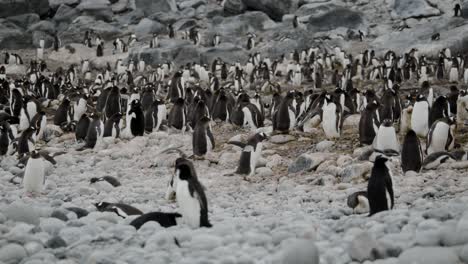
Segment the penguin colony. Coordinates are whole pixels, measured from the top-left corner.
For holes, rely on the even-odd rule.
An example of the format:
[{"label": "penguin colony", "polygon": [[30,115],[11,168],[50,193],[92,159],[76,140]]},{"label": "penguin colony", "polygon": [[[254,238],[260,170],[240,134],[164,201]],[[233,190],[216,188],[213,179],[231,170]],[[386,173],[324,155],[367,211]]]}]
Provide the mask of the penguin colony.
[{"label": "penguin colony", "polygon": [[[184,223],[194,228],[212,226],[208,214],[208,202],[202,182],[196,171],[194,163],[197,159],[205,159],[217,146],[213,125],[228,123],[251,132],[251,137],[245,142],[233,141],[228,143],[242,148],[235,175],[241,175],[246,181],[254,174],[262,153],[263,144],[273,134],[291,134],[307,132],[312,127],[320,127],[327,139],[339,139],[342,135],[344,122],[350,115],[360,115],[357,137],[361,145],[372,146],[368,159],[374,163],[367,189],[348,196],[347,204],[357,213],[367,213],[371,215],[394,208],[395,202],[391,160],[400,157],[403,172],[418,172],[424,169],[435,169],[443,163],[467,160],[467,155],[456,142],[456,126],[467,120],[468,91],[459,88],[461,83],[468,84],[468,71],[465,67],[465,59],[461,54],[453,55],[450,49],[443,49],[436,58],[429,58],[412,49],[407,53],[399,55],[392,51],[377,55],[372,49],[353,56],[340,48],[313,47],[301,51],[295,50],[278,58],[263,57],[261,53],[253,53],[246,62],[229,63],[218,57],[208,66],[196,62],[177,67],[170,61],[157,65],[147,65],[144,61],[124,63],[121,59],[102,69],[93,68],[86,59],[80,67],[73,65],[50,72],[45,61],[31,61],[26,75],[15,78],[6,75],[4,66],[0,74],[0,155],[16,155],[25,166],[22,185],[27,195],[40,195],[45,179],[45,162],[56,163],[52,155],[39,149],[57,134],[71,133],[83,145],[77,150],[93,149],[98,152],[105,138],[125,140],[163,130],[172,133],[191,133],[193,154],[189,156],[177,149],[181,156],[175,161],[174,170],[167,188],[167,198],[178,203],[179,212],[155,212],[144,214],[138,209],[122,203],[97,202],[96,210],[113,212],[124,218],[130,215],[142,215],[130,223],[138,229],[147,221],[158,221],[164,228]],[[139,41],[133,33],[125,43],[120,37],[113,41],[114,53],[123,52]],[[105,43],[98,35],[93,39],[88,31],[84,42],[89,47],[96,46],[96,57],[102,57]],[[90,184],[106,183],[114,187],[122,185],[115,177],[90,178]],[[4,53],[4,64],[24,64],[19,55]],[[453,83],[449,91],[438,94],[431,83],[448,82]],[[193,27],[185,35],[196,45],[200,45],[200,33]],[[246,39],[246,49],[255,50],[257,36],[250,32]],[[159,48],[159,36],[153,35],[148,45],[152,48]],[[373,84],[371,89],[358,89],[363,82]],[[222,41],[217,34],[211,42],[214,47]],[[168,38],[174,38],[174,30],[170,25]],[[88,214],[77,208],[69,208],[83,215]],[[417,89],[408,85],[418,83]],[[300,26],[294,18],[294,27]],[[398,143],[401,135],[404,144]],[[272,124],[272,132],[266,128]],[[433,36],[434,41],[441,36]]]}]

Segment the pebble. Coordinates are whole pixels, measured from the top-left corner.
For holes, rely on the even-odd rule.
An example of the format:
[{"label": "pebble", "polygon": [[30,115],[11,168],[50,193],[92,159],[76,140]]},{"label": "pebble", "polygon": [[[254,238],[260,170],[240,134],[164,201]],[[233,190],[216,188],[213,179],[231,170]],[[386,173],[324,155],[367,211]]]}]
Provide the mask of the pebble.
[{"label": "pebble", "polygon": [[287,264],[319,264],[319,251],[317,247],[313,241],[307,240],[298,240],[288,245],[284,251],[282,258],[282,263]]},{"label": "pebble", "polygon": [[7,245],[0,248],[0,262],[11,263],[17,263],[21,262],[21,260],[27,257],[27,254],[25,249],[21,246],[20,245],[11,243],[12,244],[7,244]]}]

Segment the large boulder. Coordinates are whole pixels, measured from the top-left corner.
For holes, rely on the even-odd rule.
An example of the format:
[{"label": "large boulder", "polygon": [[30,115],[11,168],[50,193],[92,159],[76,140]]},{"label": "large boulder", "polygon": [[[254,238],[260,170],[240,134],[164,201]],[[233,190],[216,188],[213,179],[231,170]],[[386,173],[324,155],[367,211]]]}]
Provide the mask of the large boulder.
[{"label": "large boulder", "polygon": [[198,47],[193,45],[192,43],[186,40],[174,39],[169,40],[167,39],[161,39],[159,48],[139,47],[134,48],[130,50],[129,59],[136,61],[140,60],[144,60],[147,64],[151,65],[155,65],[163,63],[170,61],[178,65],[182,65],[188,62],[199,62],[200,58],[200,51]]},{"label": "large boulder", "polygon": [[211,31],[217,32],[223,36],[233,36],[240,37],[244,36],[250,32],[256,32],[263,31],[274,28],[277,24],[269,18],[266,14],[256,11],[258,12],[250,12],[236,16],[226,17],[222,17],[218,16],[213,18],[211,22],[212,23],[212,27]]},{"label": "large boulder", "polygon": [[233,44],[229,43],[221,43],[219,46],[207,49],[201,55],[201,63],[206,64],[212,64],[213,60],[219,57],[223,59],[224,62],[228,63],[232,63],[239,62],[244,63],[248,58],[248,52],[244,49]]},{"label": "large boulder", "polygon": [[86,16],[80,16],[73,21],[68,27],[67,29],[59,34],[61,38],[63,43],[77,42],[81,43],[83,40],[83,33],[87,30],[91,30],[102,37],[102,38],[110,40],[115,38],[115,36],[122,34],[122,31],[114,25],[107,23],[101,20],[96,20],[92,17]]},{"label": "large boulder", "polygon": [[80,0],[49,0],[49,4],[51,8],[55,9],[62,5],[75,6],[79,4],[80,2]]},{"label": "large boulder", "polygon": [[395,0],[394,5],[394,12],[401,18],[418,18],[434,16],[441,15],[441,11],[440,10],[429,5],[426,0],[413,0],[409,1],[405,0]]},{"label": "large boulder", "polygon": [[29,13],[31,14],[25,14],[8,17],[8,20],[23,28],[27,28],[31,25],[38,22],[40,19],[39,15],[34,13]]},{"label": "large boulder", "polygon": [[56,28],[55,23],[45,20],[43,20],[39,22],[32,25],[28,28],[28,31],[32,32],[37,31],[41,31],[46,32],[49,34],[54,34],[56,30]]},{"label": "large boulder", "polygon": [[0,19],[0,49],[4,48],[5,49],[20,49],[30,47],[31,43],[31,35],[23,30],[23,29],[8,21]]},{"label": "large boulder", "polygon": [[83,15],[95,17],[98,20],[103,20],[108,22],[112,21],[113,14],[112,9],[108,0],[82,0],[82,2],[78,5],[77,9],[81,11]]},{"label": "large boulder", "polygon": [[67,5],[60,5],[55,14],[53,18],[54,21],[59,22],[63,22],[68,23],[80,16],[80,12],[75,8],[73,8]]},{"label": "large boulder", "polygon": [[299,5],[299,0],[284,0],[280,1],[276,0],[243,0],[244,4],[246,5],[248,9],[257,10],[264,12],[271,18],[276,21],[282,21],[283,15],[294,13],[297,9]]},{"label": "large boulder", "polygon": [[28,0],[0,0],[0,17],[7,17],[11,15],[19,15],[29,13],[35,13],[39,15],[44,15],[48,12],[49,8],[49,4],[48,0],[32,0],[34,1]]},{"label": "large boulder", "polygon": [[112,3],[111,7],[113,12],[117,14],[119,14],[127,11],[133,9],[133,7],[130,0],[119,0],[114,3]]},{"label": "large boulder", "polygon": [[147,18],[144,18],[135,26],[134,31],[137,35],[137,37],[141,37],[155,33],[159,34],[165,31],[166,27],[160,23],[156,21],[151,20]]},{"label": "large boulder", "polygon": [[247,8],[245,4],[244,4],[242,0],[226,0],[224,4],[224,12],[229,15],[234,15],[241,14],[245,12]]},{"label": "large boulder", "polygon": [[145,14],[146,15],[150,15],[157,12],[162,12],[177,11],[177,8],[175,0],[135,0],[136,8],[141,9]]},{"label": "large boulder", "polygon": [[308,29],[312,31],[328,31],[336,29],[341,27],[346,28],[357,29],[363,24],[365,20],[362,13],[350,10],[346,8],[340,7],[336,7],[331,10],[325,13],[317,15],[313,15],[309,18],[308,25]]},{"label": "large boulder", "polygon": [[40,46],[40,41],[43,40],[44,40],[44,48],[51,48],[53,45],[54,41],[54,37],[48,33],[43,31],[33,31],[32,36],[32,43],[34,47],[39,48]]}]

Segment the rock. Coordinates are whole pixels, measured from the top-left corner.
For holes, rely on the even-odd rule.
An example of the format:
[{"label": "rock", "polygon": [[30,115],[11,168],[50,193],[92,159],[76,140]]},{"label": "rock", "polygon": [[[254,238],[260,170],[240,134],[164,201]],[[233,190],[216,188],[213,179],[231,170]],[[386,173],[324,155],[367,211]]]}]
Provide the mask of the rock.
[{"label": "rock", "polygon": [[334,141],[330,141],[327,140],[323,141],[322,141],[317,144],[316,147],[317,152],[330,152],[330,148],[336,143]]},{"label": "rock", "polygon": [[31,25],[40,21],[40,18],[38,14],[37,14],[31,13],[33,14],[25,14],[8,17],[7,19],[13,23],[23,28],[27,28]]},{"label": "rock", "polygon": [[367,175],[371,172],[373,165],[371,162],[364,162],[366,163],[356,164],[352,164],[344,168],[342,172],[340,174],[341,181],[344,182],[348,183],[353,181],[354,180],[359,180],[367,178],[369,178],[365,176]]},{"label": "rock", "polygon": [[299,240],[287,246],[283,253],[282,258],[282,263],[286,264],[319,264],[319,252],[317,247],[313,241],[307,240]]},{"label": "rock", "polygon": [[50,217],[55,218],[56,218],[65,222],[68,221],[68,217],[67,217],[66,213],[60,210],[54,210],[51,215]]},{"label": "rock", "polygon": [[459,256],[461,260],[465,263],[467,263],[468,261],[468,244],[466,245],[465,245],[460,249]]},{"label": "rock", "polygon": [[[120,35],[122,33],[120,29],[115,26],[105,22],[101,20],[97,20],[90,16],[80,16],[75,19],[68,27],[65,31],[60,33],[59,35],[64,43],[68,42],[71,43],[82,43],[83,39],[83,33],[87,30],[91,30],[98,34],[105,39],[114,39],[116,35]],[[95,57],[95,50],[93,50],[93,57]]]},{"label": "rock", "polygon": [[160,48],[155,49],[147,48],[138,48],[130,50],[129,59],[133,59],[134,61],[138,61],[140,59],[144,60],[147,64],[155,65],[164,63],[168,61],[171,61],[177,65],[181,65],[185,64],[189,62],[199,61],[200,54],[200,50],[189,41],[179,39],[175,40],[161,39],[160,44]]},{"label": "rock", "polygon": [[39,15],[43,15],[47,13],[49,9],[49,5],[48,0],[36,0],[32,1],[28,0],[0,0],[0,17],[7,17],[13,14],[18,15],[29,13],[35,13]]},{"label": "rock", "polygon": [[82,230],[79,229],[81,228],[73,227],[67,227],[60,230],[59,235],[66,243],[68,245],[73,243],[80,240],[80,236],[82,234]]},{"label": "rock", "polygon": [[43,40],[44,40],[44,48],[51,48],[53,45],[54,41],[54,37],[45,32],[41,31],[33,31],[32,40],[32,44],[37,48],[41,47],[40,46],[40,41]]},{"label": "rock", "polygon": [[51,35],[55,33],[56,29],[56,27],[54,23],[50,21],[42,20],[44,21],[39,21],[39,22],[32,25],[28,28],[28,31],[32,32],[37,31],[42,31],[47,33]]},{"label": "rock", "polygon": [[269,141],[270,142],[274,144],[284,144],[295,140],[295,137],[291,135],[277,134],[279,135],[275,135],[270,138]]},{"label": "rock", "polygon": [[260,168],[257,168],[255,174],[256,172],[256,176],[261,177],[269,177],[273,175],[273,171],[270,168],[264,167]]},{"label": "rock", "polygon": [[39,216],[34,208],[28,205],[21,203],[17,202],[7,206],[3,213],[4,213],[7,218],[14,221],[22,222],[30,224],[35,225],[39,224]]},{"label": "rock", "polygon": [[53,18],[54,21],[59,22],[64,22],[68,23],[80,16],[80,11],[79,13],[78,9],[70,7],[70,6],[62,4],[63,5],[60,5],[55,14]]},{"label": "rock", "polygon": [[299,4],[299,0],[285,0],[281,1],[273,0],[242,0],[248,9],[253,10],[258,10],[263,12],[267,14],[271,18],[276,21],[282,21],[283,15],[294,13],[297,9]]},{"label": "rock", "polygon": [[395,0],[394,5],[394,11],[399,17],[404,19],[413,17],[414,18],[418,18],[434,16],[441,15],[440,10],[431,6],[424,0],[414,0],[410,1],[402,0]]},{"label": "rock", "polygon": [[[19,27],[12,23],[5,20],[0,19],[0,48],[9,49],[20,49],[30,47],[31,43],[31,35]],[[1,3],[0,6],[1,9]]]},{"label": "rock", "polygon": [[354,11],[341,7],[337,7],[324,14],[316,16],[316,15],[310,17],[308,23],[308,29],[311,31],[328,31],[336,29],[341,27],[346,28],[357,29],[361,27],[364,22],[364,18],[362,13]]},{"label": "rock", "polygon": [[135,10],[133,10],[133,11],[122,14],[121,14],[115,18],[120,24],[125,25],[131,25],[139,23],[141,19],[143,19],[145,16],[143,11],[139,9]]},{"label": "rock", "polygon": [[45,244],[47,248],[51,248],[54,249],[64,247],[68,246],[67,245],[67,243],[59,236],[54,236],[45,243],[47,244]]},{"label": "rock", "polygon": [[20,263],[22,259],[26,258],[27,256],[26,250],[21,246],[20,245],[11,243],[1,247],[0,252],[0,262],[9,263]]},{"label": "rock", "polygon": [[24,247],[28,255],[30,256],[43,250],[44,248],[44,247],[41,243],[34,241],[30,241],[25,244]]},{"label": "rock", "polygon": [[137,37],[141,37],[155,33],[159,34],[165,31],[166,27],[160,23],[156,21],[151,20],[147,18],[143,18],[134,29],[135,33],[137,33]]},{"label": "rock", "polygon": [[226,0],[224,4],[224,12],[229,15],[236,15],[241,14],[245,12],[247,7],[246,6],[243,2],[242,0]]},{"label": "rock", "polygon": [[82,15],[94,17],[97,20],[103,20],[107,22],[111,22],[112,21],[113,13],[108,0],[82,0],[82,1],[77,7],[77,9],[81,11]]},{"label": "rock", "polygon": [[60,5],[75,6],[79,4],[80,2],[80,0],[49,0],[49,4],[51,8],[55,9],[59,7]]},{"label": "rock", "polygon": [[150,15],[157,12],[164,12],[177,11],[177,8],[175,0],[135,0],[136,8],[141,9],[145,14],[146,15]]},{"label": "rock", "polygon": [[452,219],[453,219],[453,215],[448,208],[433,208],[435,209],[430,209],[424,212],[422,216],[426,219],[435,219],[441,221],[446,221]]},{"label": "rock", "polygon": [[111,5],[111,7],[112,11],[116,14],[119,14],[127,11],[131,9],[130,1],[128,0],[119,0],[117,1]]},{"label": "rock", "polygon": [[197,235],[192,239],[191,243],[192,247],[196,250],[212,250],[222,245],[222,241],[219,237],[211,235],[205,234],[200,234],[202,235]]},{"label": "rock", "polygon": [[458,257],[455,253],[452,248],[432,247],[415,247],[405,251],[400,255],[398,259],[398,263],[403,264],[438,264],[442,263],[449,264],[456,264],[461,262]]},{"label": "rock", "polygon": [[39,226],[40,226],[42,230],[46,232],[52,236],[57,235],[60,231],[61,229],[65,227],[65,223],[62,221],[56,218],[41,218]]},{"label": "rock", "polygon": [[[221,41],[224,42],[226,38],[232,38],[232,36],[244,36],[250,32],[257,32],[257,34],[262,31],[275,28],[276,27],[276,23],[270,19],[267,15],[261,12],[248,12],[243,14],[235,16],[226,17],[222,17],[218,16],[213,18],[211,22],[212,31],[219,33],[222,37]],[[233,43],[235,41],[229,41]],[[241,44],[244,45],[244,42]]]},{"label": "rock", "polygon": [[182,9],[191,8],[198,9],[200,6],[205,5],[206,5],[206,0],[188,0],[179,4],[179,8]]},{"label": "rock", "polygon": [[329,159],[334,156],[333,154],[323,153],[305,153],[307,154],[303,154],[297,158],[294,162],[289,165],[288,169],[288,173],[296,173],[302,171],[308,171],[316,169],[321,163],[328,159]]},{"label": "rock", "polygon": [[221,43],[219,46],[207,49],[200,54],[202,63],[210,65],[216,58],[222,57],[226,63],[233,63],[238,61],[240,62],[248,60],[248,55],[247,51],[233,44],[229,43]]},{"label": "rock", "polygon": [[353,239],[348,249],[348,252],[352,260],[359,261],[357,262],[362,262],[366,260],[374,260],[378,258],[379,244],[370,234],[366,232],[362,232]]}]

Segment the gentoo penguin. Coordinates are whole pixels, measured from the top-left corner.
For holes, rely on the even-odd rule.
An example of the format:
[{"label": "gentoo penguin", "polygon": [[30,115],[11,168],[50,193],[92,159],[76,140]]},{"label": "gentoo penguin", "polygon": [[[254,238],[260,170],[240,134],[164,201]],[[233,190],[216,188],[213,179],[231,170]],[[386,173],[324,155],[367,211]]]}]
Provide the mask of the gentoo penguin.
[{"label": "gentoo penguin", "polygon": [[375,100],[369,103],[368,103],[364,110],[361,114],[359,125],[359,139],[361,144],[366,145],[370,145],[373,143],[374,139],[378,132],[380,124],[379,120],[378,113],[379,104]]},{"label": "gentoo penguin", "polygon": [[154,33],[152,38],[150,42],[150,48],[158,48],[159,46],[159,42],[158,35],[155,33]]},{"label": "gentoo penguin", "polygon": [[116,113],[108,119],[106,121],[104,127],[104,132],[103,137],[108,137],[119,138],[120,136],[120,122],[123,115],[121,115],[123,114],[119,112],[117,113]]},{"label": "gentoo penguin", "polygon": [[394,199],[393,182],[391,170],[389,168],[386,163],[389,160],[384,156],[378,156],[375,161],[368,183],[367,191],[368,201],[369,199],[370,212],[369,217],[375,214],[386,210],[393,209],[394,203]]},{"label": "gentoo penguin", "polygon": [[436,152],[449,151],[453,149],[455,144],[455,140],[454,135],[456,123],[452,118],[444,118],[438,120],[432,125],[430,129],[427,137],[426,150],[427,154],[429,155]]},{"label": "gentoo penguin", "polygon": [[239,160],[239,164],[235,173],[243,175],[251,176],[255,173],[255,169],[257,165],[258,159],[260,158],[262,149],[263,141],[267,139],[266,133],[261,132],[257,133],[248,139],[247,144],[241,142],[233,141],[227,143],[241,147],[242,149],[241,155]]},{"label": "gentoo penguin", "polygon": [[34,149],[34,146],[36,142],[36,133],[37,129],[34,127],[30,127],[28,128],[22,132],[20,137],[18,140],[17,151],[20,157],[24,156],[23,155],[28,153]]},{"label": "gentoo penguin", "polygon": [[75,130],[75,137],[78,142],[83,141],[87,138],[86,137],[88,130],[89,126],[91,122],[90,118],[86,115],[88,114],[83,114],[77,124]]},{"label": "gentoo penguin", "polygon": [[5,155],[7,154],[10,144],[15,139],[11,128],[9,123],[5,121],[1,121],[3,122],[0,122],[0,156]]},{"label": "gentoo penguin", "polygon": [[54,125],[61,127],[71,122],[73,117],[72,114],[71,103],[69,99],[68,98],[64,98],[62,102],[58,108],[54,116],[54,121],[53,119]]},{"label": "gentoo penguin", "polygon": [[214,121],[220,120],[225,122],[229,120],[230,120],[231,110],[232,112],[232,106],[223,88],[219,93],[213,105],[212,113],[212,117]]},{"label": "gentoo penguin", "polygon": [[163,227],[167,228],[173,226],[175,226],[181,221],[182,215],[178,213],[172,213],[154,212],[150,212],[152,213],[147,213],[140,216],[135,219],[131,222],[130,221],[130,225],[134,226],[137,230],[141,228],[145,223],[152,221],[157,222]]},{"label": "gentoo penguin", "polygon": [[87,99],[88,99],[87,95],[83,95],[78,98],[78,99],[73,105],[73,121],[78,122],[83,114],[86,113],[87,109]]},{"label": "gentoo penguin", "polygon": [[351,208],[353,209],[353,213],[358,214],[362,214],[369,213],[370,209],[369,206],[369,202],[366,191],[358,191],[348,196],[347,201],[347,205]]},{"label": "gentoo penguin", "polygon": [[23,178],[23,184],[26,194],[38,194],[42,191],[45,180],[45,164],[44,160],[48,161],[55,165],[56,161],[51,157],[48,154],[33,150],[27,158],[27,162]]},{"label": "gentoo penguin", "polygon": [[143,136],[144,134],[145,129],[144,116],[143,109],[142,111],[140,100],[137,99],[132,101],[131,106],[129,113],[130,123],[130,128],[129,132],[130,132],[132,136],[136,137],[137,136]]},{"label": "gentoo penguin", "polygon": [[456,157],[454,157],[451,153],[447,152],[436,152],[427,156],[424,160],[423,165],[422,165],[425,170],[435,169],[444,163],[449,163],[454,162],[456,161]]},{"label": "gentoo penguin", "polygon": [[105,177],[100,177],[98,178],[94,177],[90,179],[90,184],[97,183],[95,182],[105,181],[112,185],[112,186],[116,187],[121,186],[121,184],[119,180],[114,177],[110,176],[103,176]]},{"label": "gentoo penguin", "polygon": [[436,33],[432,35],[431,38],[432,41],[436,41],[440,40],[440,33]]},{"label": "gentoo penguin", "polygon": [[425,96],[423,95],[418,95],[414,104],[411,117],[411,129],[413,129],[419,137],[426,137],[429,129],[429,116],[430,108],[429,103]]},{"label": "gentoo penguin", "polygon": [[248,36],[247,46],[247,50],[253,50],[251,49],[255,48],[256,43],[255,42],[255,35],[251,33],[249,33]]},{"label": "gentoo penguin", "polygon": [[212,227],[208,219],[208,202],[202,185],[199,181],[193,164],[188,160],[182,157],[176,160],[175,165],[176,182],[174,183],[176,186],[176,197],[177,203],[180,209],[180,213],[184,222],[193,228],[204,227]]},{"label": "gentoo penguin", "polygon": [[430,107],[429,122],[429,126],[430,128],[433,124],[433,123],[442,118],[448,118],[451,112],[449,103],[446,96],[439,96],[434,102],[431,108]]},{"label": "gentoo penguin", "polygon": [[215,148],[215,142],[213,134],[211,130],[210,119],[206,116],[205,116],[198,120],[193,132],[192,139],[193,152],[195,156],[201,157],[211,151]]},{"label": "gentoo penguin", "polygon": [[162,124],[167,118],[167,109],[165,103],[160,99],[156,99],[152,104],[150,110],[145,113],[145,129],[147,132],[158,131],[160,130]]},{"label": "gentoo penguin", "polygon": [[93,148],[102,141],[104,130],[104,125],[101,119],[99,114],[95,113],[91,113],[90,117],[92,119],[88,129],[85,141],[85,144],[84,148]]},{"label": "gentoo penguin", "polygon": [[38,111],[40,111],[40,106],[34,99],[29,96],[25,96],[24,102],[20,114],[20,122],[18,128],[18,130],[22,131],[24,130],[31,125],[31,121],[33,117],[37,114]]},{"label": "gentoo penguin", "polygon": [[122,217],[123,218],[125,218],[131,215],[142,215],[143,213],[138,209],[132,206],[126,204],[118,203],[99,202],[99,203],[94,204],[98,211],[103,212],[113,212]]},{"label": "gentoo penguin", "polygon": [[120,89],[116,86],[113,86],[108,94],[105,103],[105,115],[106,119],[110,118],[116,114],[122,111],[122,98],[120,93]]},{"label": "gentoo penguin", "polygon": [[341,131],[343,123],[343,113],[342,109],[341,104],[336,103],[330,98],[332,97],[327,96],[322,107],[321,119],[322,121],[322,127],[324,131],[326,137],[330,139],[335,138],[339,138],[341,134]]},{"label": "gentoo penguin", "polygon": [[289,91],[286,95],[281,101],[278,107],[273,114],[273,130],[282,133],[287,133],[294,128],[296,119],[295,109],[292,105],[294,98],[294,91]]},{"label": "gentoo penguin", "polygon": [[36,140],[43,140],[44,138],[44,132],[46,128],[47,124],[47,120],[46,113],[43,111],[39,111],[32,119],[30,123],[32,127],[33,125],[36,129]]},{"label": "gentoo penguin", "polygon": [[184,129],[187,121],[186,112],[185,100],[182,98],[178,98],[175,102],[169,113],[168,120],[168,126],[180,130]]},{"label": "gentoo penguin", "polygon": [[221,42],[220,43],[220,38],[219,34],[215,34],[215,37],[214,35],[212,43],[213,47],[214,47],[218,46]]},{"label": "gentoo penguin", "polygon": [[467,161],[468,159],[468,152],[465,150],[455,150],[457,151],[453,151],[449,153],[458,161]]},{"label": "gentoo penguin", "polygon": [[98,57],[102,57],[103,55],[103,48],[102,44],[98,44],[97,46],[96,55]]},{"label": "gentoo penguin", "polygon": [[378,131],[373,144],[374,149],[377,150],[384,152],[388,151],[392,151],[396,153],[400,153],[400,147],[394,126],[392,121],[388,119],[385,119],[381,124]]},{"label": "gentoo penguin", "polygon": [[419,172],[421,169],[424,156],[420,143],[419,139],[416,134],[413,130],[409,130],[406,134],[404,140],[401,153],[401,164],[403,172],[405,173],[409,171]]},{"label": "gentoo penguin", "polygon": [[454,11],[454,15],[455,17],[462,16],[462,11],[461,6],[458,2],[456,5],[455,3]]}]

